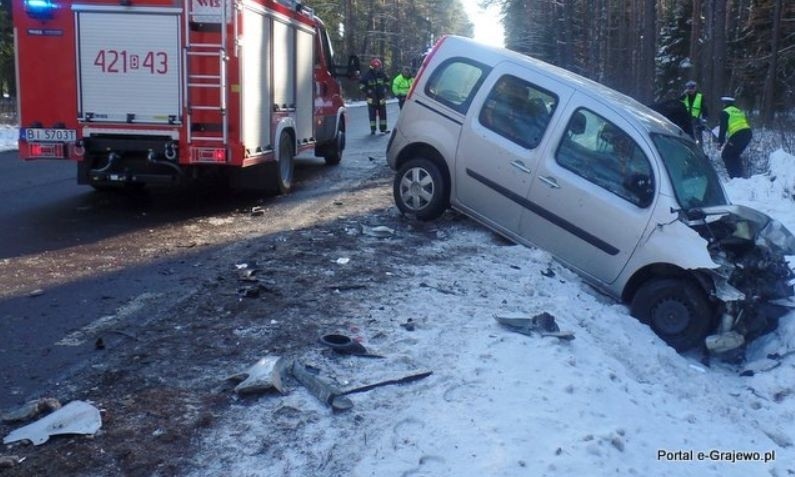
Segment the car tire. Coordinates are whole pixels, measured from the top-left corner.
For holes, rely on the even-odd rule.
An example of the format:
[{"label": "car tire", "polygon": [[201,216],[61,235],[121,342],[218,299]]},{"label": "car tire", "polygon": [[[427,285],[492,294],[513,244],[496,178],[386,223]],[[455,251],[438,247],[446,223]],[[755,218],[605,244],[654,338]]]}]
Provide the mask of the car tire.
[{"label": "car tire", "polygon": [[329,144],[325,145],[324,155],[323,155],[326,165],[337,165],[341,162],[343,153],[345,146],[345,134],[344,130],[339,130],[333,140]]},{"label": "car tire", "polygon": [[667,278],[665,279],[653,279],[640,287],[631,303],[631,314],[651,327],[658,336],[679,352],[686,351],[702,344],[714,323],[713,310],[704,292],[695,284],[685,279]]},{"label": "car tire", "polygon": [[411,216],[423,221],[432,220],[441,216],[448,207],[449,201],[447,186],[440,168],[431,160],[424,158],[416,158],[408,161],[400,167],[395,177],[393,185],[393,193],[395,202],[401,213]]}]

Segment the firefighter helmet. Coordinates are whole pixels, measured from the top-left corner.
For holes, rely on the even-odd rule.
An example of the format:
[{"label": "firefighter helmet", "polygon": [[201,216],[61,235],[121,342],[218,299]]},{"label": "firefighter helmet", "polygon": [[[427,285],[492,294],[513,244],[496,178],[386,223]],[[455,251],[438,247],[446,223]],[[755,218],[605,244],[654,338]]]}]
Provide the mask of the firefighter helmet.
[{"label": "firefighter helmet", "polygon": [[380,59],[376,58],[372,58],[370,62],[370,67],[374,69],[380,68],[382,67],[382,63]]}]

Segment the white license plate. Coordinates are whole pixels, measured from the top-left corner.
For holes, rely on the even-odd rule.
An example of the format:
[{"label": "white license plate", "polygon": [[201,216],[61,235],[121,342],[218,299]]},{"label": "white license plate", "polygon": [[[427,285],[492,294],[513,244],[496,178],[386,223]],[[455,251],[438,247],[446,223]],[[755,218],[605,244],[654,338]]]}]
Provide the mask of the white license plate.
[{"label": "white license plate", "polygon": [[29,142],[76,142],[76,130],[68,129],[33,128],[26,128],[22,137]]}]

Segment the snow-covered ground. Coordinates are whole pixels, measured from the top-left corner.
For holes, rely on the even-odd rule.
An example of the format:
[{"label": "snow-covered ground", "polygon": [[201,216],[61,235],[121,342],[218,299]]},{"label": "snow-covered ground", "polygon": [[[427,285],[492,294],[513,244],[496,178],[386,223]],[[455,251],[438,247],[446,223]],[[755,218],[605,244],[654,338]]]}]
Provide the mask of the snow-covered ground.
[{"label": "snow-covered ground", "polygon": [[[305,358],[344,387],[430,370],[434,374],[420,381],[350,395],[354,409],[335,414],[300,387],[285,395],[269,394],[233,405],[213,429],[204,434],[195,461],[196,475],[317,476],[625,476],[717,477],[786,476],[795,474],[795,355],[784,357],[777,368],[750,376],[739,376],[737,367],[716,362],[708,369],[693,355],[679,355],[629,315],[626,308],[596,293],[541,250],[506,245],[472,222],[462,221],[438,233],[437,240],[418,251],[416,265],[406,268],[352,311],[362,323],[340,331],[358,337],[371,351],[387,356],[383,361],[353,357],[336,358],[320,351]],[[770,154],[768,174],[729,181],[726,186],[732,201],[761,209],[795,231],[795,157],[779,149]],[[495,322],[495,315],[532,316],[544,311],[553,314],[561,329],[574,332],[574,341],[516,334]],[[762,359],[771,351],[795,350],[795,311],[782,318],[778,331],[757,340],[748,351],[749,361]],[[264,436],[280,436],[277,445],[262,446]],[[412,320],[413,332],[400,325]],[[442,262],[425,259],[445,256]]]},{"label": "snow-covered ground", "polygon": [[[786,356],[777,368],[750,376],[739,376],[740,368],[720,362],[707,369],[695,354],[681,356],[657,339],[650,329],[628,316],[627,308],[599,295],[542,251],[497,243],[492,234],[466,221],[445,230],[428,248],[418,250],[417,265],[403,271],[393,282],[350,313],[361,317],[361,325],[338,331],[358,336],[371,351],[387,355],[385,360],[331,357],[320,352],[305,358],[343,388],[431,369],[433,375],[421,381],[352,395],[354,410],[336,415],[300,387],[284,397],[272,394],[231,407],[218,427],[204,437],[195,475],[222,473],[258,476],[595,476],[610,475],[719,477],[778,476],[795,475],[795,356]],[[795,157],[778,150],[770,156],[770,174],[728,182],[727,187],[734,201],[762,209],[795,231]],[[571,342],[518,334],[499,326],[494,315],[532,316],[542,312],[552,313],[562,329],[572,331],[577,338]],[[748,351],[748,361],[762,360],[773,350],[780,353],[795,349],[795,312],[784,317],[777,332],[756,340]],[[263,436],[279,435],[281,444],[262,446]],[[443,265],[427,265],[426,257],[447,257]],[[411,319],[417,325],[414,332],[399,326]]]}]

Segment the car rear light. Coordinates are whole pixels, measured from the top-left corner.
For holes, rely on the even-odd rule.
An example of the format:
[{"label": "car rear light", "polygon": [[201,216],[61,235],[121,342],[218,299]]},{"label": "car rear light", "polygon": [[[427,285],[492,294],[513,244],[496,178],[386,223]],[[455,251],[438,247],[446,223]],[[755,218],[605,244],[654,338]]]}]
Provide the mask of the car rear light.
[{"label": "car rear light", "polygon": [[65,158],[64,149],[64,144],[60,143],[37,143],[28,143],[28,158],[32,159],[49,158],[56,158],[61,159]]},{"label": "car rear light", "polygon": [[441,38],[436,43],[431,50],[425,57],[412,83],[406,98],[407,100],[411,98],[415,87],[419,82],[421,77],[424,72],[427,65],[438,50],[441,45],[447,37],[446,35]]},{"label": "car rear light", "polygon": [[215,148],[193,147],[191,150],[191,162],[208,163],[227,163],[227,152],[225,148]]}]

